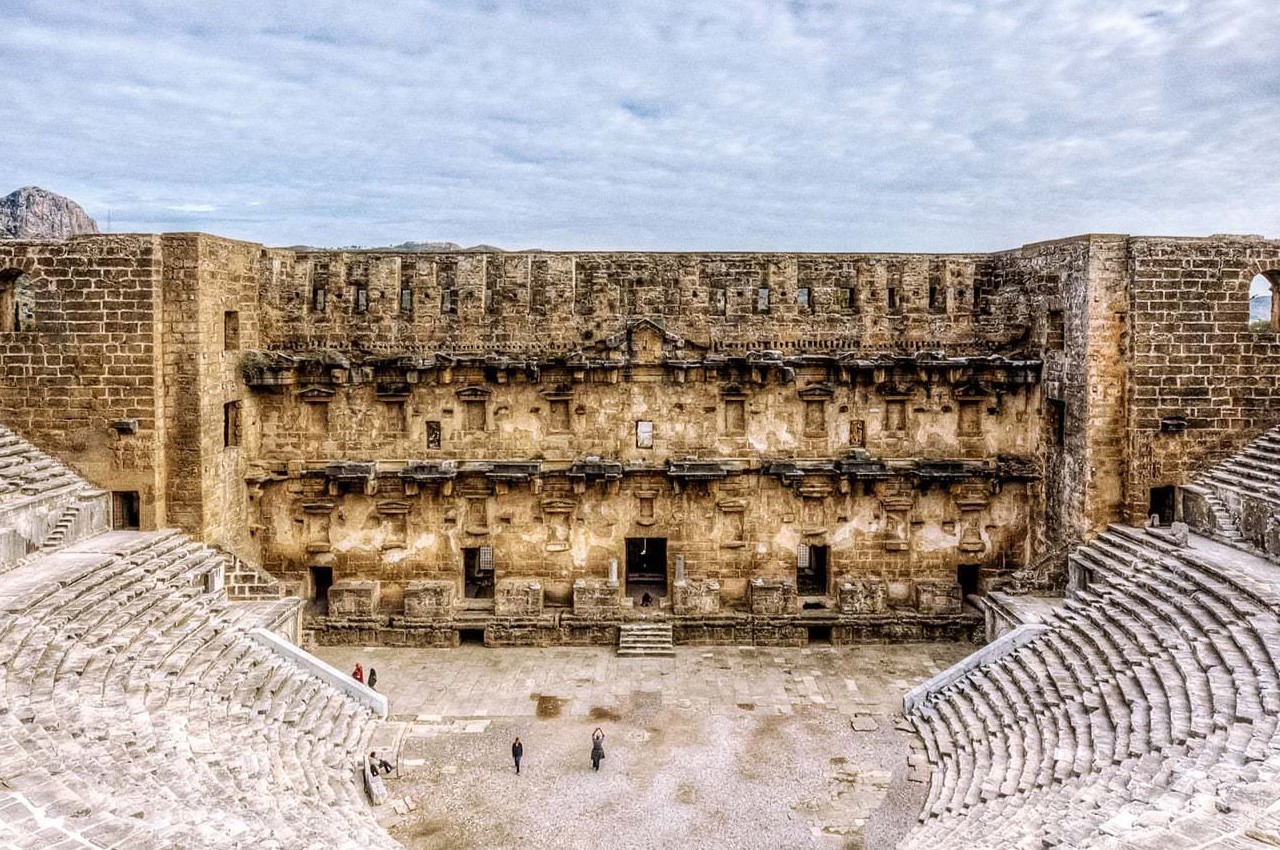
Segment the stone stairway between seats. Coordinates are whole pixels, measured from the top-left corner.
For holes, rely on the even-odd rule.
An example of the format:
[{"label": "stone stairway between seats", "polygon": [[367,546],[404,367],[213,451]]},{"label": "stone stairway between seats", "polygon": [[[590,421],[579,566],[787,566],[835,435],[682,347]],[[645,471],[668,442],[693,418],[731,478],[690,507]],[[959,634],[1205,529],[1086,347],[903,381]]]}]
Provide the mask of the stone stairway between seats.
[{"label": "stone stairway between seats", "polygon": [[669,623],[651,622],[625,623],[620,627],[618,651],[618,656],[643,657],[668,657],[675,656],[672,627]]}]

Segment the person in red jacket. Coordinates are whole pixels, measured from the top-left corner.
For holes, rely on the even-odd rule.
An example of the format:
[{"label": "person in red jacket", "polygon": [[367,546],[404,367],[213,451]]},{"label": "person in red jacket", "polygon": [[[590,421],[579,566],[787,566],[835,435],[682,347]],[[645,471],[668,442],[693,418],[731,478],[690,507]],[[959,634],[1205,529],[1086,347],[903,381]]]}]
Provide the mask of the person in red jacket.
[{"label": "person in red jacket", "polygon": [[357,682],[364,683],[364,672],[361,664],[356,663],[353,671],[351,675]]}]

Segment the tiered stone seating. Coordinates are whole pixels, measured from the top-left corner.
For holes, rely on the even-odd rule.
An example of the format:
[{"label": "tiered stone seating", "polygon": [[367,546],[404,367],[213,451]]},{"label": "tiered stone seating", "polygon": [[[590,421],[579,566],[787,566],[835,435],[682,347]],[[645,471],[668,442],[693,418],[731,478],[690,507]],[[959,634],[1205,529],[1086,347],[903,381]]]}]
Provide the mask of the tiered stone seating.
[{"label": "tiered stone seating", "polygon": [[1280,801],[1280,565],[1228,545],[1193,535],[1189,547],[1179,547],[1169,535],[1115,527],[1071,555],[1089,581],[1046,621],[1049,630],[932,694],[911,716],[936,767],[920,824],[901,846],[905,848],[1188,847],[1266,847],[1280,843],[1280,818],[1268,811]]},{"label": "tiered stone seating", "polygon": [[1203,473],[1197,480],[1201,484],[1224,488],[1275,503],[1280,504],[1280,427],[1252,441],[1237,453]]},{"label": "tiered stone seating", "polygon": [[64,544],[106,531],[108,518],[107,494],[94,488],[68,468],[0,425],[0,574],[11,568],[38,551],[49,551]]},{"label": "tiered stone seating", "polygon": [[28,556],[0,577],[0,847],[241,848],[398,848],[376,824],[364,797],[360,759],[372,720],[371,710],[277,654],[249,634],[251,627],[278,621],[289,600],[233,606],[207,577],[224,566],[222,556],[174,531],[104,533],[55,551]]}]

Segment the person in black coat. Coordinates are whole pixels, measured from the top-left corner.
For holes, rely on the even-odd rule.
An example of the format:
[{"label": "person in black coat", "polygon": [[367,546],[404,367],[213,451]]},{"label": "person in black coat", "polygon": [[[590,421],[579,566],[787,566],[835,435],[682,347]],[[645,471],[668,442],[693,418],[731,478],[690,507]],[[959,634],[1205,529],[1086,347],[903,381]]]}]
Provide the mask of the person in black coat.
[{"label": "person in black coat", "polygon": [[516,736],[512,744],[511,751],[515,767],[515,772],[519,775],[521,771],[521,761],[523,754],[523,746],[519,736]]},{"label": "person in black coat", "polygon": [[605,757],[603,746],[603,741],[605,736],[603,731],[598,726],[592,734],[592,738],[591,761],[593,770],[598,772],[600,763]]}]

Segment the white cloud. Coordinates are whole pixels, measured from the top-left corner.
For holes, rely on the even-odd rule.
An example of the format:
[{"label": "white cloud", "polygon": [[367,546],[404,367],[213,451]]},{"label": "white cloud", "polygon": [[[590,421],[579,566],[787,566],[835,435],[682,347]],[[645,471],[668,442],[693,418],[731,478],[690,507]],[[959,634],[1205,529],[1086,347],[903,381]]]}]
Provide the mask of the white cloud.
[{"label": "white cloud", "polygon": [[0,125],[7,128],[0,187],[36,184],[71,195],[120,230],[201,229],[274,244],[386,244],[411,239],[557,248],[983,250],[1084,231],[1203,233],[1235,231],[1277,233],[1280,201],[1269,177],[1280,170],[1280,23],[1267,0],[1113,0],[1104,8],[1092,0],[905,0],[901,3],[739,0],[600,4],[499,0],[483,4],[392,1],[375,7],[333,2],[185,4],[132,0],[104,4],[11,0],[0,13]]}]

